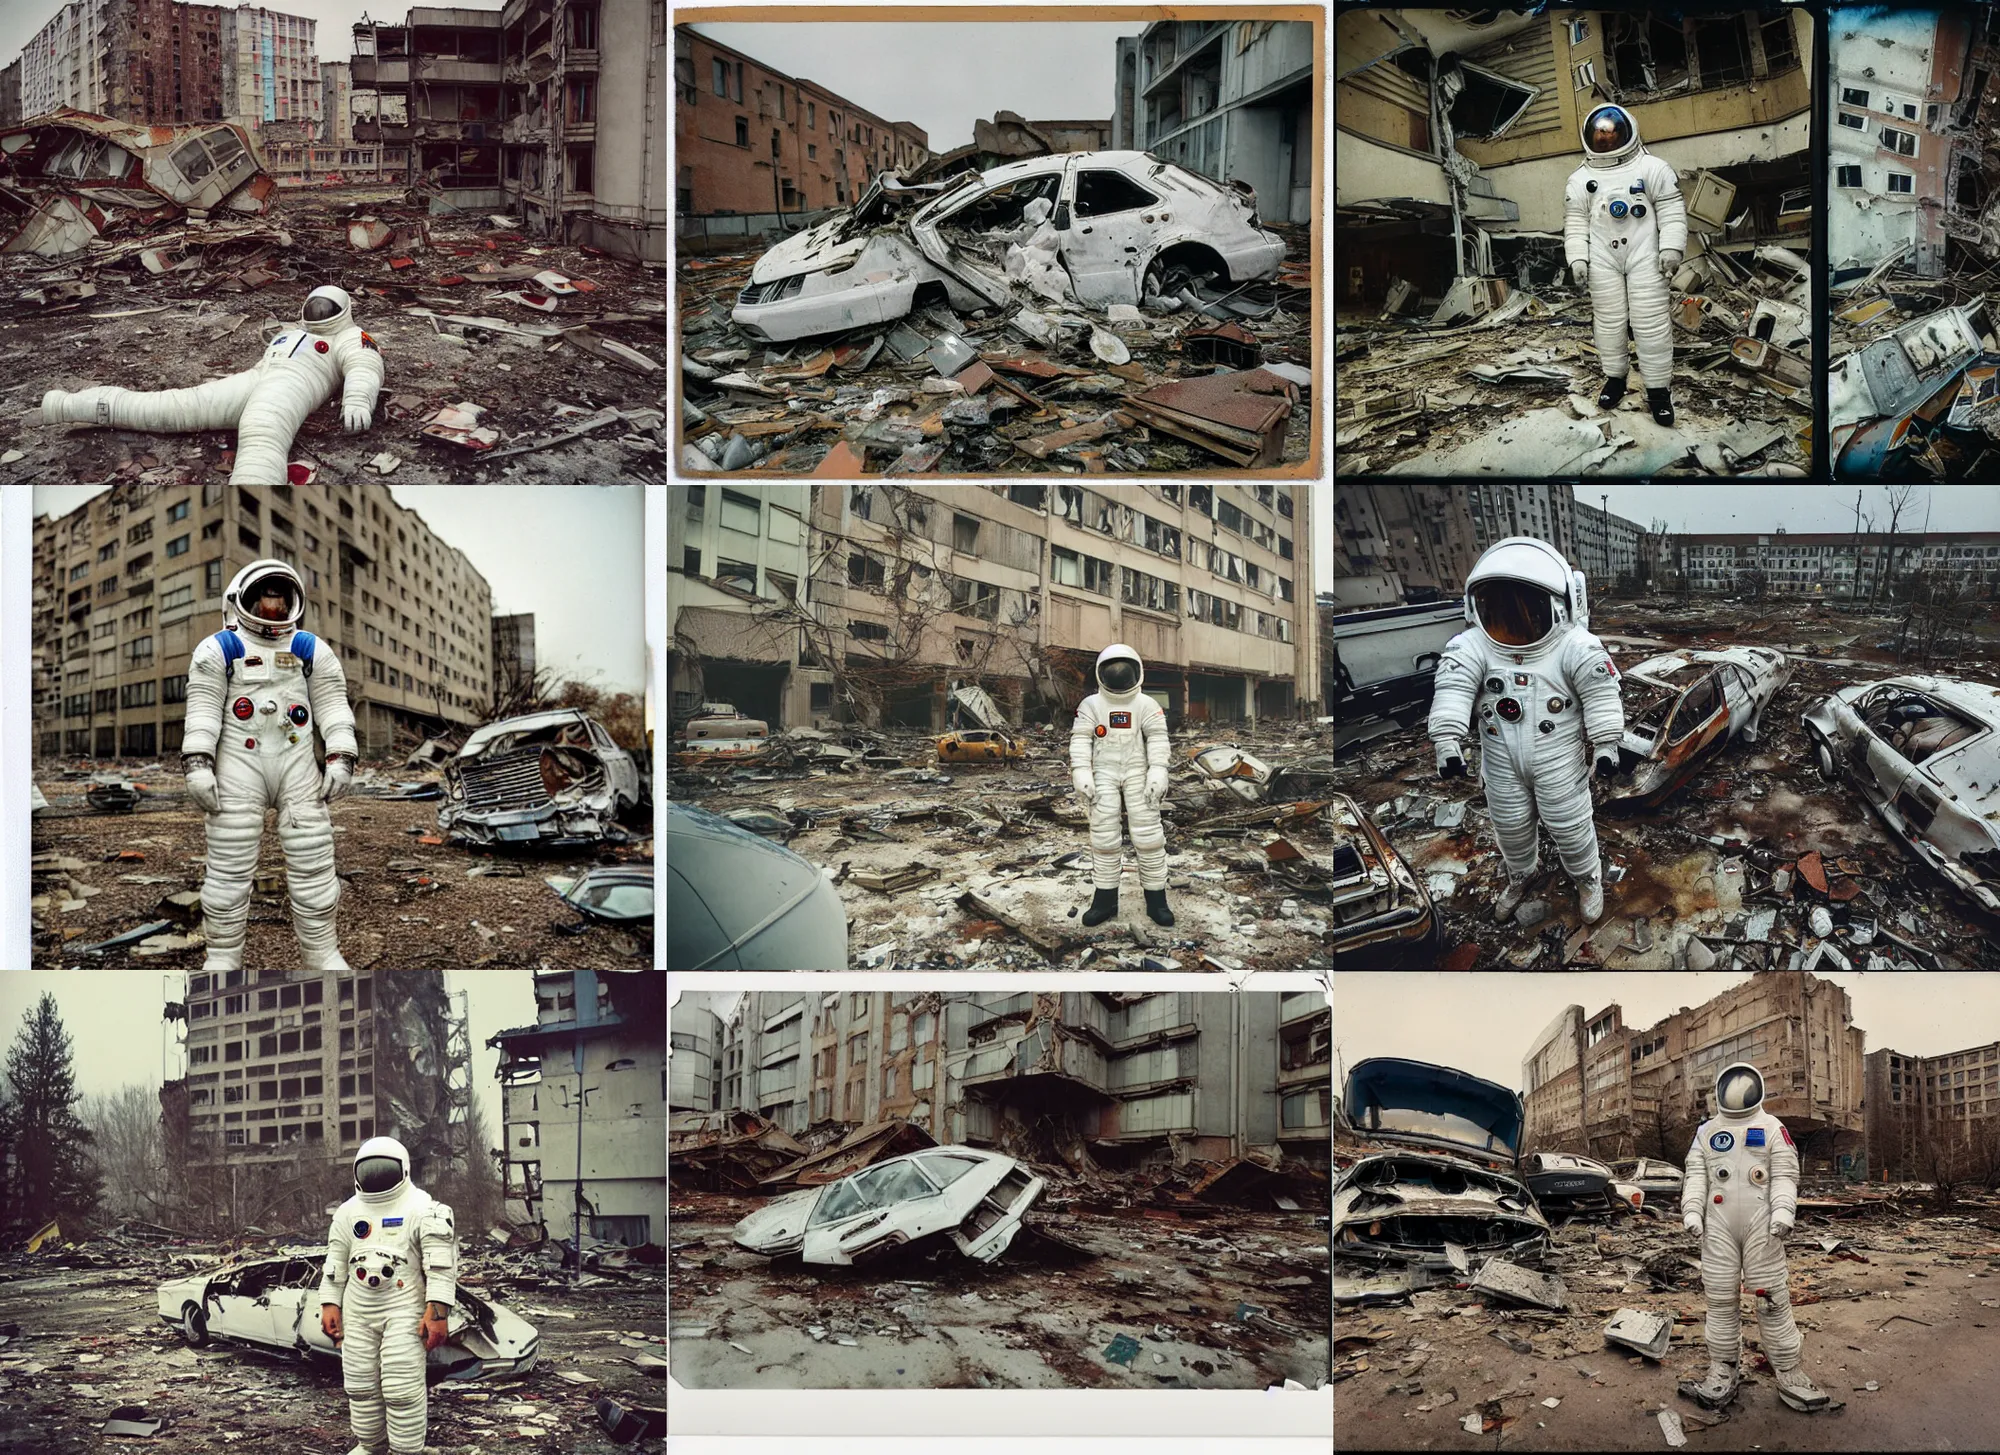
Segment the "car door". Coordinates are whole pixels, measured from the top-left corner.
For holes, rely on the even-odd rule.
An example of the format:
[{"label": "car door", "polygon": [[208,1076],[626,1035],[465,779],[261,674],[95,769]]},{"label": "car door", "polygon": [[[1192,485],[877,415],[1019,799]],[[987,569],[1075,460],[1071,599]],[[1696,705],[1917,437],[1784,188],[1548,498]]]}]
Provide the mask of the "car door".
[{"label": "car door", "polygon": [[1836,703],[1835,711],[1836,724],[1845,734],[1844,766],[1872,801],[1885,808],[1893,806],[1904,783],[1915,770],[1874,726],[1874,719],[1908,694],[1901,689],[1889,688],[1861,698],[1854,708]]},{"label": "car door", "polygon": [[1717,665],[1715,676],[1727,714],[1726,720],[1731,729],[1747,721],[1754,708],[1746,676],[1742,668],[1730,662]]},{"label": "car door", "polygon": [[600,756],[605,763],[614,795],[635,804],[638,799],[637,771],[630,754],[616,744],[605,729],[595,721],[591,719],[590,730]]},{"label": "car door", "polygon": [[908,1159],[898,1159],[867,1169],[831,1186],[806,1231],[802,1252],[805,1262],[842,1264],[850,1262],[853,1249],[877,1241],[890,1221],[913,1237],[911,1210],[915,1208],[920,1221],[922,1200],[937,1201],[938,1187]]},{"label": "car door", "polygon": [[1159,195],[1114,166],[1079,162],[1065,183],[1068,225],[1061,233],[1063,256],[1080,301],[1099,307],[1113,303],[1138,304],[1144,271],[1151,257],[1152,243],[1168,210]]},{"label": "car door", "polygon": [[1672,760],[1685,761],[1702,752],[1711,741],[1724,731],[1728,720],[1727,709],[1716,673],[1711,671],[1684,691],[1666,731],[1667,753]]}]

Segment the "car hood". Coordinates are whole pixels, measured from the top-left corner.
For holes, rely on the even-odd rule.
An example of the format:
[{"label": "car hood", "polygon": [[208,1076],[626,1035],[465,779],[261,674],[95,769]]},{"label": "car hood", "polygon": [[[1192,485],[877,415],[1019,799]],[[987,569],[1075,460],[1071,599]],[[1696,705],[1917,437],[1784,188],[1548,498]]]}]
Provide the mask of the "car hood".
[{"label": "car hood", "polygon": [[1485,1158],[1517,1159],[1523,1124],[1523,1106],[1518,1094],[1500,1085],[1448,1067],[1397,1058],[1371,1058],[1358,1063],[1349,1073],[1343,1103],[1346,1120],[1358,1133],[1370,1139],[1471,1151]]},{"label": "car hood", "polygon": [[866,234],[841,240],[854,215],[851,208],[833,214],[812,228],[784,239],[763,253],[753,265],[751,283],[762,284],[797,275],[821,271],[851,264],[860,254],[867,242]]},{"label": "car hood", "polygon": [[753,1251],[784,1251],[798,1246],[802,1240],[807,1221],[825,1187],[813,1187],[778,1198],[740,1220],[732,1231],[732,1241]]}]

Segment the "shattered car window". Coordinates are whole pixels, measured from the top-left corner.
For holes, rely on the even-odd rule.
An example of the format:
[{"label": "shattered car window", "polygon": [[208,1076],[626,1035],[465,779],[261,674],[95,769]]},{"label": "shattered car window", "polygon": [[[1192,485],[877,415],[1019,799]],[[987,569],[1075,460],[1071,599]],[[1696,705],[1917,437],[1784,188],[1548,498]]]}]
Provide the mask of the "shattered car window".
[{"label": "shattered car window", "polygon": [[855,1180],[868,1206],[885,1207],[903,1200],[930,1196],[936,1191],[911,1159],[887,1163],[859,1174]]},{"label": "shattered car window", "polygon": [[979,1165],[974,1159],[949,1155],[931,1155],[918,1158],[932,1178],[936,1180],[940,1187],[947,1187]]},{"label": "shattered car window", "polygon": [[585,884],[572,895],[573,902],[612,918],[624,919],[651,916],[654,906],[654,895],[646,885],[614,882]]},{"label": "shattered car window", "polygon": [[1717,693],[1715,677],[1711,674],[1686,693],[1675,719],[1671,740],[1677,742],[1684,739],[1702,726],[1714,713],[1717,707]]},{"label": "shattered car window", "polygon": [[816,1227],[856,1215],[867,1210],[870,1205],[861,1193],[855,1182],[851,1179],[834,1184],[826,1189],[815,1207],[807,1226]]},{"label": "shattered car window", "polygon": [[1060,179],[1053,173],[1035,177],[1023,178],[994,189],[970,202],[951,216],[951,224],[979,231],[1013,227],[1022,223],[1024,211],[1028,203],[1039,198],[1054,202]]},{"label": "shattered car window", "polygon": [[203,145],[201,138],[197,136],[187,141],[170,155],[172,162],[190,184],[205,179],[214,169],[215,163]]},{"label": "shattered car window", "polygon": [[1134,210],[1155,205],[1160,200],[1120,173],[1106,170],[1087,170],[1079,173],[1076,194],[1075,213],[1081,218]]},{"label": "shattered car window", "polygon": [[1499,1155],[1512,1156],[1506,1142],[1468,1118],[1447,1114],[1392,1107],[1369,1109],[1368,1130],[1434,1137],[1481,1146]]}]

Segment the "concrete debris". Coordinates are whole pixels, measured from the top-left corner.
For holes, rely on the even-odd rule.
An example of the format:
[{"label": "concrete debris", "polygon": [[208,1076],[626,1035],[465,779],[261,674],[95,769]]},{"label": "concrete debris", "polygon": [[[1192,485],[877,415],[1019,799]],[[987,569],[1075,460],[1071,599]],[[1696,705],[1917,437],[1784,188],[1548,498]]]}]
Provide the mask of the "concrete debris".
[{"label": "concrete debris", "polygon": [[1661,1314],[1631,1309],[1620,1309],[1603,1330],[1604,1342],[1609,1345],[1631,1349],[1651,1359],[1659,1360],[1665,1358],[1673,1327],[1673,1319]]}]

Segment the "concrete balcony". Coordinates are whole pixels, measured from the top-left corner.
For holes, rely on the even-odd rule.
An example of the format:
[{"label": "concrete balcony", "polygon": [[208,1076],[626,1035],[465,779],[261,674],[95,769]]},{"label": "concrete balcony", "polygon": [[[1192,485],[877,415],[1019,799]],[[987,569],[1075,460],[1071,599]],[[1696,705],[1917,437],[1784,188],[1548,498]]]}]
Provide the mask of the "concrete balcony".
[{"label": "concrete balcony", "polygon": [[[420,79],[433,83],[500,84],[502,72],[500,62],[478,62],[452,58],[420,59],[418,74]],[[393,78],[385,75],[381,84],[393,84]],[[391,63],[383,62],[385,69]]]}]

